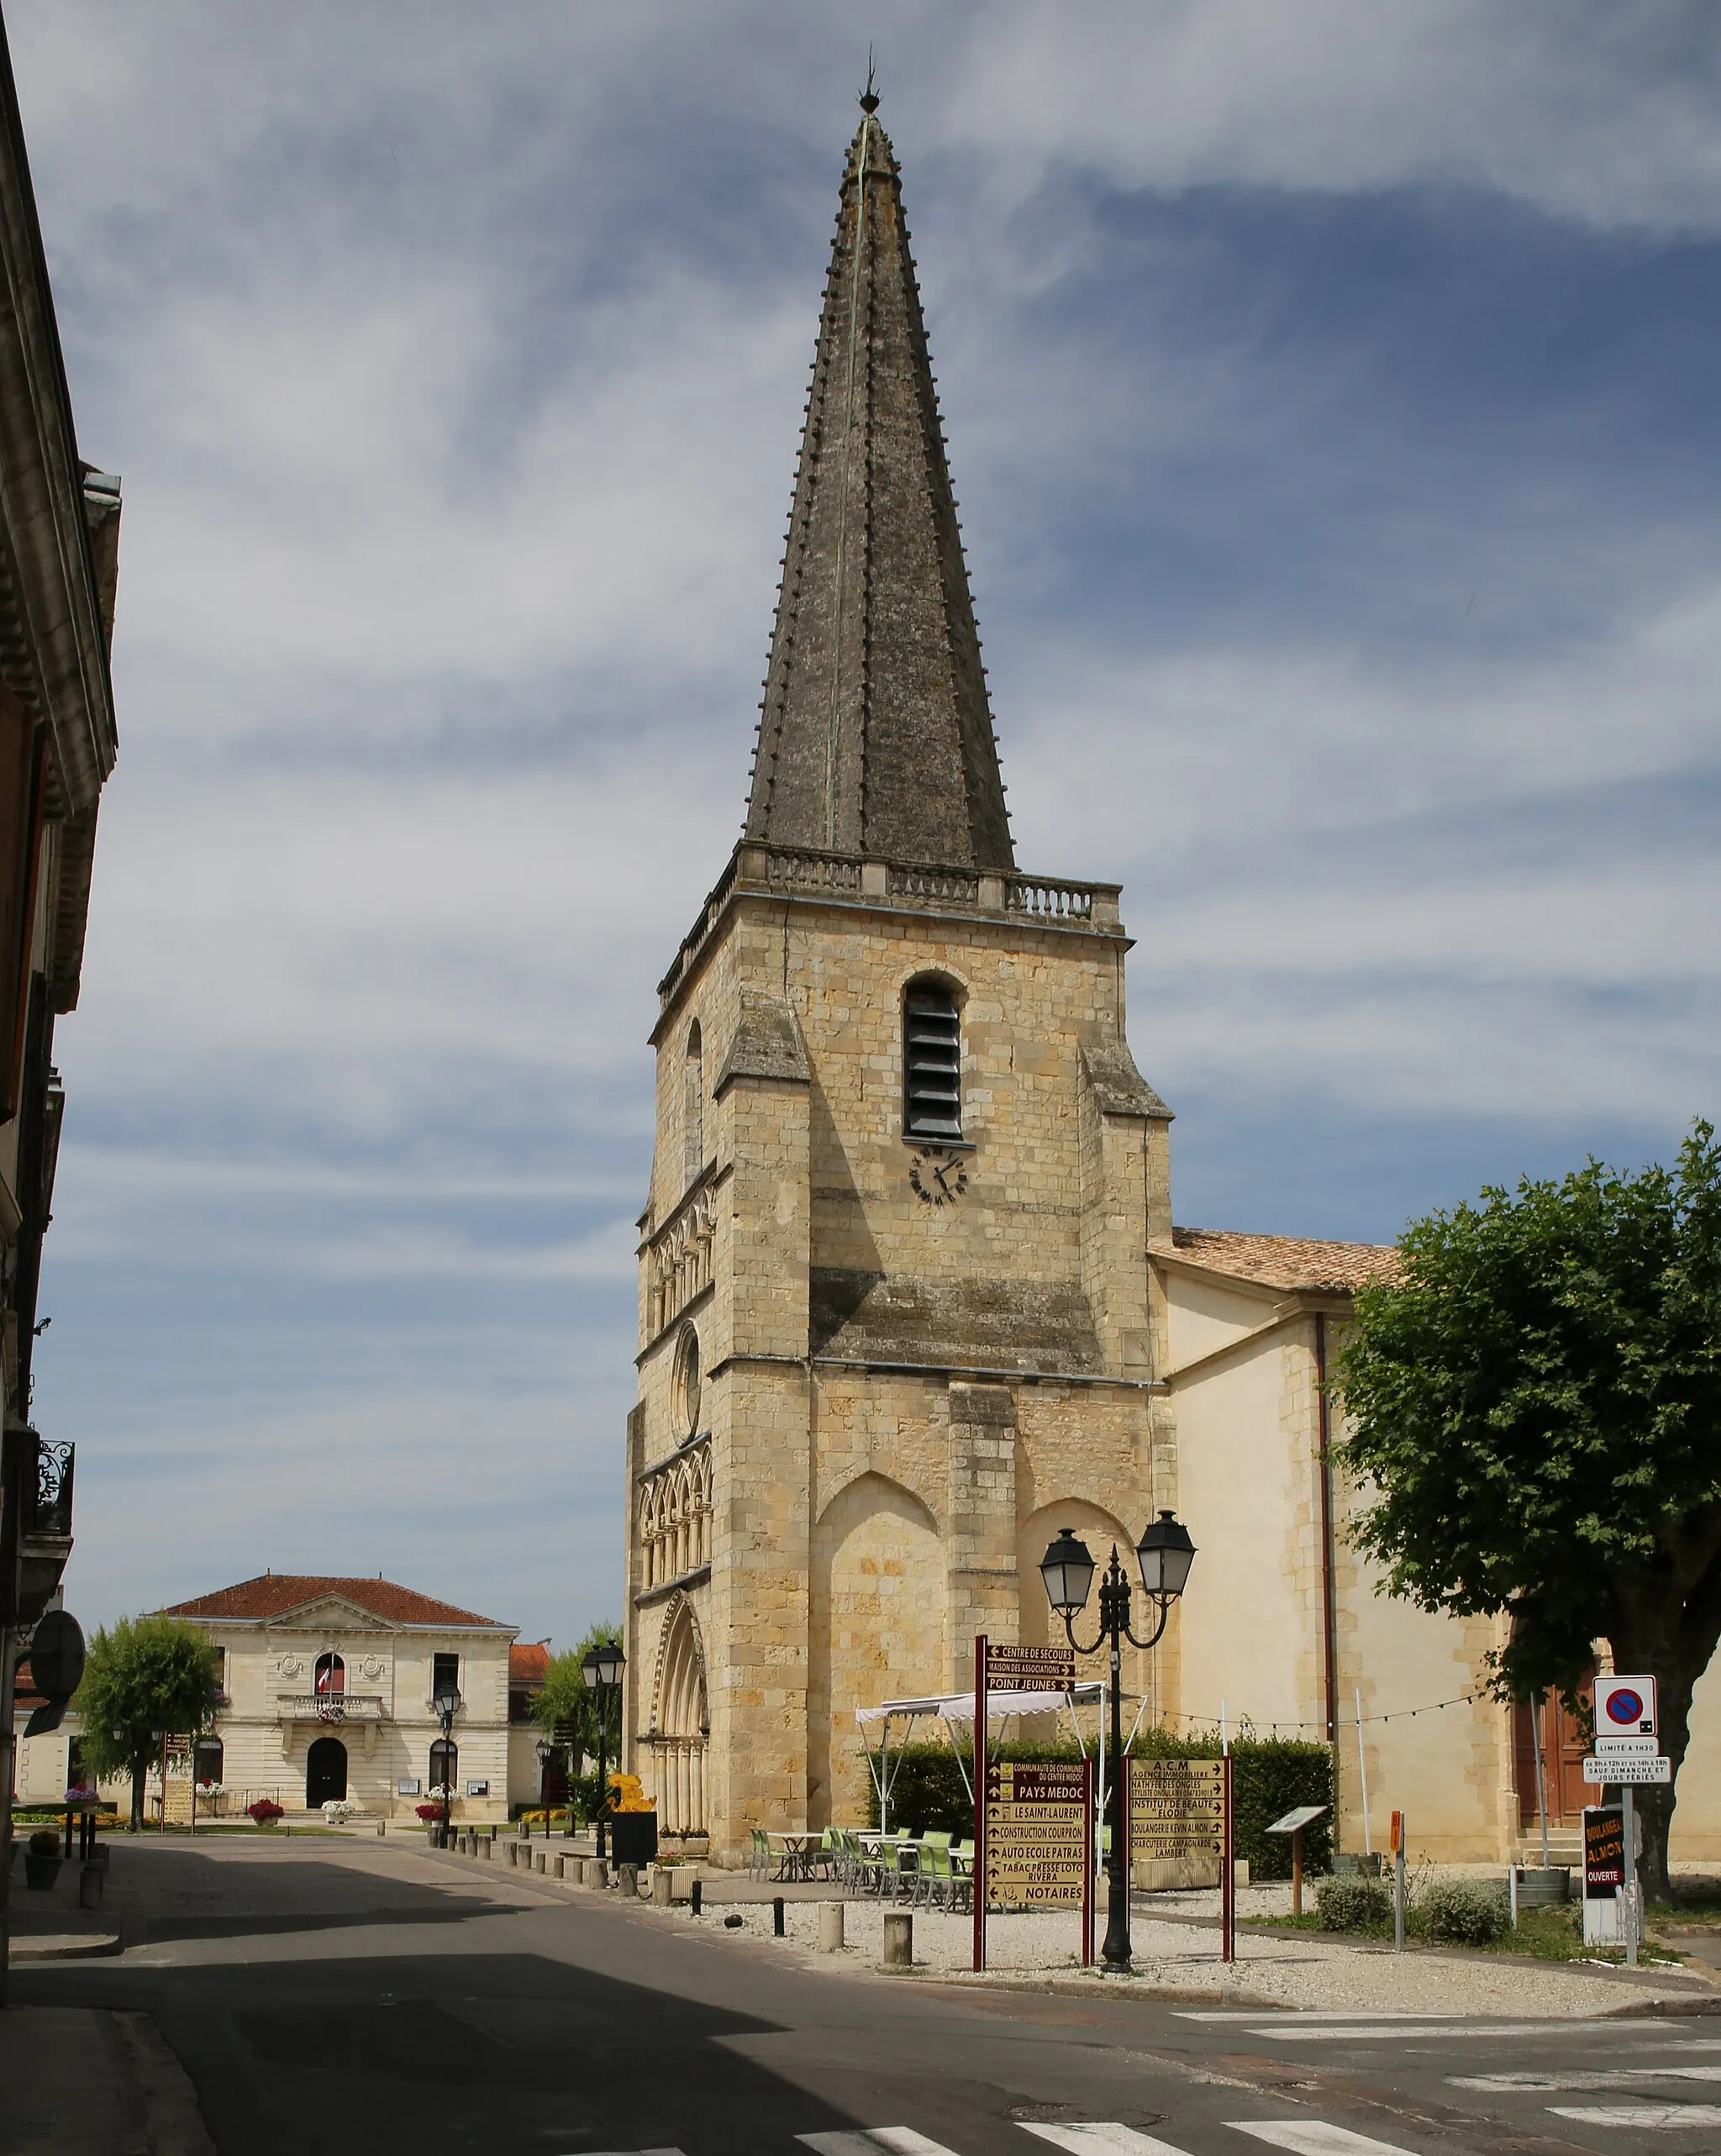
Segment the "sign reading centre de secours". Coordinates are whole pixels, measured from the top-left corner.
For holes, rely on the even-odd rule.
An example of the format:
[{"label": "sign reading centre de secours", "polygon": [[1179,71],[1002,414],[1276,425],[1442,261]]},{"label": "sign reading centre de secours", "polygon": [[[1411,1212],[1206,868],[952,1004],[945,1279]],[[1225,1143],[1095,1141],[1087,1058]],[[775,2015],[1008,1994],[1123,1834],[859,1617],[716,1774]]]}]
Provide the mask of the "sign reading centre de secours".
[{"label": "sign reading centre de secours", "polygon": [[1042,1691],[1060,1693],[1069,1691],[1075,1684],[1075,1654],[1071,1647],[1033,1648],[986,1643],[985,1650],[985,1683],[988,1691]]}]

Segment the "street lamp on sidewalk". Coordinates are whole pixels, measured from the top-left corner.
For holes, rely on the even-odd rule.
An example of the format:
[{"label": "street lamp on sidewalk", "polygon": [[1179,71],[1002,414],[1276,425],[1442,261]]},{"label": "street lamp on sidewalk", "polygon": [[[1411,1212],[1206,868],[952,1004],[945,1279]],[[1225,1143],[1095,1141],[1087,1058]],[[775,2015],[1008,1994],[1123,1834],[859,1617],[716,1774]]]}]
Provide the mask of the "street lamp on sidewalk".
[{"label": "street lamp on sidewalk", "polygon": [[455,1679],[445,1677],[432,1702],[441,1731],[443,1808],[440,1846],[448,1847],[455,1754],[451,1733],[454,1720],[462,1701]]},{"label": "street lamp on sidewalk", "polygon": [[1087,1605],[1096,1567],[1089,1550],[1066,1528],[1049,1547],[1039,1569],[1051,1607],[1062,1619],[1067,1638],[1079,1654],[1091,1653],[1108,1638],[1110,1680],[1112,1835],[1108,1862],[1108,1926],[1101,1956],[1106,1969],[1127,1971],[1131,1964],[1129,1885],[1124,1858],[1125,1798],[1122,1771],[1120,1642],[1124,1637],[1142,1650],[1155,1645],[1166,1629],[1172,1603],[1182,1594],[1196,1551],[1188,1532],[1167,1509],[1144,1533],[1136,1551],[1144,1591],[1157,1612],[1157,1621],[1147,1638],[1138,1638],[1130,1628],[1131,1588],[1114,1543],[1099,1593],[1099,1634],[1086,1647],[1075,1639],[1073,1619]]},{"label": "street lamp on sidewalk", "polygon": [[582,1660],[582,1673],[586,1687],[593,1692],[597,1722],[598,1801],[595,1813],[596,1855],[601,1860],[606,1856],[604,1829],[607,1716],[609,1699],[620,1691],[625,1658],[618,1643],[605,1640],[590,1648]]}]

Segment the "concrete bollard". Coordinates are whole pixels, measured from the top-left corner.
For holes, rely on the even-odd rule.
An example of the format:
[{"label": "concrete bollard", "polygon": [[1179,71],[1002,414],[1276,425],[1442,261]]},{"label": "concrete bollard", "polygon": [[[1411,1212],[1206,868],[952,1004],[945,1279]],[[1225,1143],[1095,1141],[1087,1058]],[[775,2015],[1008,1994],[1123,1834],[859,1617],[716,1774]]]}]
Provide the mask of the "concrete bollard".
[{"label": "concrete bollard", "polygon": [[546,1853],[541,1851],[536,1854],[534,1868],[537,1874],[545,1874],[547,1869]]},{"label": "concrete bollard", "polygon": [[845,1905],[840,1902],[820,1902],[818,1918],[818,1948],[823,1953],[834,1953],[841,1950],[845,1944]]},{"label": "concrete bollard", "polygon": [[566,1859],[564,1855],[559,1854],[554,1858],[553,1870],[553,1876],[559,1880],[564,1878]]},{"label": "concrete bollard", "polygon": [[639,1866],[635,1864],[619,1864],[616,1869],[617,1886],[625,1899],[637,1899],[639,1896]]},{"label": "concrete bollard", "polygon": [[883,1965],[887,1968],[908,1968],[913,1966],[913,1913],[907,1911],[887,1911],[884,1917],[883,1947]]},{"label": "concrete bollard", "polygon": [[87,1864],[81,1868],[78,1877],[78,1906],[80,1909],[90,1909],[100,1906],[106,1876],[105,1869]]},{"label": "concrete bollard", "polygon": [[608,1869],[607,1861],[594,1858],[583,1859],[582,1863],[582,1883],[587,1888],[595,1890],[607,1889],[608,1883]]},{"label": "concrete bollard", "polygon": [[671,1906],[674,1883],[672,1871],[662,1866],[653,1866],[650,1876],[650,1898],[654,1906],[666,1908]]}]

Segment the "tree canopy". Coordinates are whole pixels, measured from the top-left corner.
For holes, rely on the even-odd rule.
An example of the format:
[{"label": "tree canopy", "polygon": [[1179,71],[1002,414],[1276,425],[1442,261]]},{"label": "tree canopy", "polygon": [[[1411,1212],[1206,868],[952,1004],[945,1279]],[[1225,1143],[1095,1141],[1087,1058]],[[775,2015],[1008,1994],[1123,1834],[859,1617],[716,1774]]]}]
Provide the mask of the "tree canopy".
[{"label": "tree canopy", "polygon": [[[1662,1742],[1676,1777],[1686,1748],[1691,1693],[1721,1637],[1721,1154],[1710,1124],[1696,1123],[1674,1166],[1622,1175],[1593,1160],[1559,1182],[1526,1180],[1413,1224],[1400,1239],[1401,1278],[1363,1290],[1336,1375],[1348,1422],[1345,1461],[1378,1493],[1352,1536],[1385,1565],[1388,1591],[1432,1610],[1510,1616],[1513,1628],[1497,1672],[1499,1687],[1519,1700],[1554,1687],[1571,1695],[1604,1639],[1620,1670],[1660,1680]],[[1646,1862],[1654,1885],[1667,1892],[1666,1839],[1675,1790],[1644,1791]]]},{"label": "tree canopy", "polygon": [[[534,1722],[557,1741],[565,1741],[571,1730],[574,1756],[570,1766],[577,1772],[581,1754],[596,1756],[599,1750],[598,1695],[584,1682],[582,1665],[585,1654],[595,1645],[619,1643],[620,1626],[601,1622],[591,1627],[576,1646],[550,1658],[545,1684],[533,1704]],[[603,1751],[610,1767],[618,1764],[620,1725],[618,1694],[610,1694],[605,1702]]]},{"label": "tree canopy", "polygon": [[119,1620],[111,1630],[99,1628],[89,1645],[84,1675],[74,1702],[81,1723],[80,1749],[85,1763],[100,1775],[129,1770],[133,1780],[133,1819],[141,1820],[144,1780],[162,1733],[195,1738],[219,1701],[219,1663],[216,1651],[198,1628],[181,1620],[159,1616]]}]

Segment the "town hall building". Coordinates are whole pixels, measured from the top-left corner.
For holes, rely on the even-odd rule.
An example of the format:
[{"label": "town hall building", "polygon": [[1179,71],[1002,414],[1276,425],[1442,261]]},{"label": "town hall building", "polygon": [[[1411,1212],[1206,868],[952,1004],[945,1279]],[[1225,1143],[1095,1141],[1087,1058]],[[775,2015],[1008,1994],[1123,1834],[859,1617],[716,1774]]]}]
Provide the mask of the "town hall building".
[{"label": "town hall building", "polygon": [[[639,1243],[638,1402],[628,1420],[624,1753],[671,1829],[707,1829],[719,1855],[745,1847],[750,1829],[858,1822],[868,1774],[856,1708],[971,1687],[974,1637],[1045,1644],[1050,1616],[1037,1566],[1060,1528],[1125,1558],[1160,1509],[1175,1509],[1198,1548],[1187,1591],[1158,1649],[1124,1655],[1124,1680],[1152,1722],[1337,1741],[1342,1847],[1361,1848],[1364,1764],[1378,1848],[1390,1809],[1417,1810],[1418,1847],[1440,1859],[1503,1859],[1535,1807],[1528,1722],[1483,1696],[1494,1622],[1434,1617],[1383,1597],[1345,1533],[1355,1497],[1332,1463],[1338,1410],[1324,1388],[1357,1288],[1392,1271],[1392,1250],[1173,1226],[1171,1109],[1150,1080],[1160,1025],[1150,1007],[1126,1023],[1126,924],[1118,886],[1081,872],[1030,873],[1017,862],[894,155],[869,98],[845,165],[742,837],[659,986],[655,1152]],[[1555,1826],[1572,1825],[1584,1796],[1557,1713],[1542,1728]]]}]

